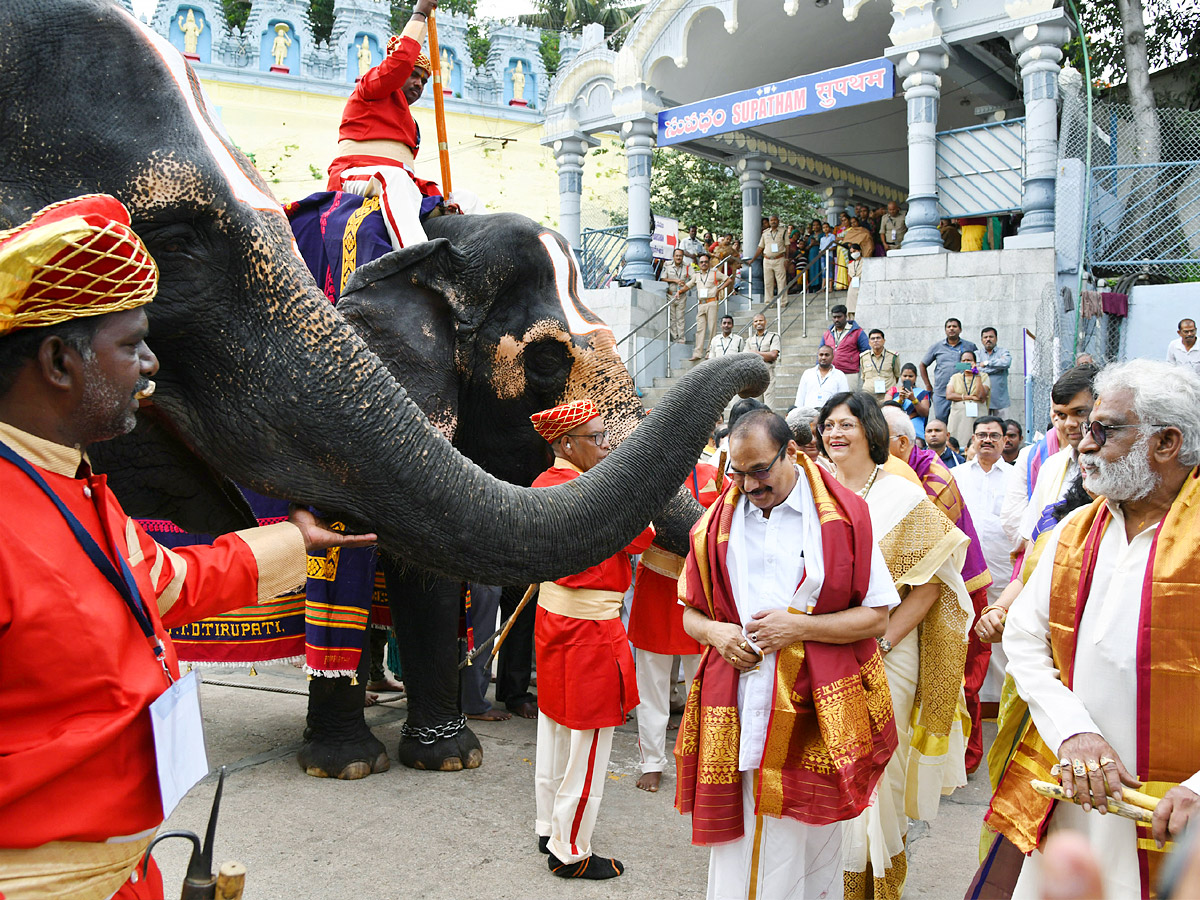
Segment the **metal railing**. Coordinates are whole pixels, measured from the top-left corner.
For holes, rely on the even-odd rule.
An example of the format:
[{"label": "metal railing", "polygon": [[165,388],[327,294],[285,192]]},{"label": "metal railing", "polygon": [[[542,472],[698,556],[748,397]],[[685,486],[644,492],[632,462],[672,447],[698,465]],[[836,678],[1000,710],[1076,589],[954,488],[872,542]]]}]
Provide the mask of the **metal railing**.
[{"label": "metal railing", "polygon": [[581,244],[579,258],[582,278],[584,287],[590,289],[598,289],[607,285],[611,280],[619,275],[620,262],[624,256],[627,243],[628,229],[625,224],[599,229],[588,229],[581,232]]},{"label": "metal railing", "polygon": [[1092,267],[1128,271],[1154,271],[1200,265],[1200,159],[1171,162],[1094,166],[1090,183],[1091,200],[1088,219],[1089,262]]},{"label": "metal railing", "polygon": [[1024,117],[941,132],[937,133],[936,165],[939,213],[947,217],[963,217],[987,215],[1020,210],[1024,170]]}]

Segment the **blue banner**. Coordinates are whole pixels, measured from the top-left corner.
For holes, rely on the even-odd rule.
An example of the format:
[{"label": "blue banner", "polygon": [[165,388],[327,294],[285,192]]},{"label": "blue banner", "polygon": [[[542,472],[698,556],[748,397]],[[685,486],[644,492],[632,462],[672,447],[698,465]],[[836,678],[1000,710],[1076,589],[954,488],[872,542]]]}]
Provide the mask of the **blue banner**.
[{"label": "blue banner", "polygon": [[664,146],[778,121],[892,98],[894,93],[894,70],[891,62],[884,58],[876,58],[673,108],[659,112],[657,145]]}]

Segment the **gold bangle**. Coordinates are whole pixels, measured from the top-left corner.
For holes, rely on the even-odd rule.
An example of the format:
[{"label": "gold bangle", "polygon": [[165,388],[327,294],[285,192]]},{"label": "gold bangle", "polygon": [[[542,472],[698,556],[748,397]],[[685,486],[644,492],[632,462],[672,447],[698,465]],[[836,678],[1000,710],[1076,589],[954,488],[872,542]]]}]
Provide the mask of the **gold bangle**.
[{"label": "gold bangle", "polygon": [[1003,618],[1006,618],[1007,610],[999,605],[992,604],[984,607],[980,614],[980,618],[992,611],[1000,611]]}]

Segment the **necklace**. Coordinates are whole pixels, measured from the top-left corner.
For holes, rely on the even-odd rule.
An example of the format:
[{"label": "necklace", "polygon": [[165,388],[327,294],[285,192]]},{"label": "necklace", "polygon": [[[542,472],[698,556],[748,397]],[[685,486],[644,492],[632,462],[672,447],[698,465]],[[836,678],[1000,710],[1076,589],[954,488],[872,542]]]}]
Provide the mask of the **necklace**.
[{"label": "necklace", "polygon": [[876,465],[863,488],[857,492],[859,496],[865,499],[876,480],[881,467]]}]

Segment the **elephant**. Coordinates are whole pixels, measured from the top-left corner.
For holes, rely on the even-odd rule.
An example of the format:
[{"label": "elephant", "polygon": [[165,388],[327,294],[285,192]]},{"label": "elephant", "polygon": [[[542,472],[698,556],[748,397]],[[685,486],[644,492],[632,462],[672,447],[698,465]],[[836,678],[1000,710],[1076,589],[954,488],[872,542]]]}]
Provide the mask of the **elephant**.
[{"label": "elephant", "polygon": [[[14,227],[51,202],[90,192],[108,193],[123,201],[159,269],[158,297],[148,307],[150,342],[160,361],[157,390],[131,435],[91,448],[91,456],[131,515],[172,518],[187,530],[217,534],[253,523],[231,482],[314,506],[379,536],[380,547],[395,558],[437,574],[495,584],[532,583],[578,571],[613,554],[671,501],[730,395],[764,389],[768,371],[757,357],[732,358],[692,370],[603,464],[568,486],[535,491],[499,480],[465,457],[425,415],[386,365],[325,298],[296,252],[288,223],[267,185],[210,114],[195,74],[175,49],[111,0],[9,0],[0,6],[0,228]],[[568,259],[569,280],[579,278]]]},{"label": "elephant", "polygon": [[[357,261],[375,255],[365,248],[388,248],[380,212],[361,217],[362,198],[324,191],[289,207],[289,215],[316,281],[339,298],[337,308],[383,360],[424,412],[467,457],[506,482],[528,486],[549,464],[548,446],[530,425],[530,414],[565,401],[587,397],[598,404],[617,446],[645,416],[636,389],[618,353],[612,331],[586,308],[568,281],[571,253],[563,237],[521,215],[449,216],[427,220],[428,242],[385,255],[358,268],[339,290],[330,273],[344,271],[338,255],[346,245],[357,247]],[[409,699],[409,713],[399,751],[400,762],[419,768],[451,770],[479,765],[482,751],[458,709],[457,641],[460,591],[458,582],[432,578],[384,561]],[[309,774],[348,777],[365,773],[380,754],[361,713],[362,688],[343,678],[337,683],[324,682],[311,688],[307,739],[298,759]],[[689,491],[681,490],[655,519],[659,546],[685,554],[687,533],[701,511]],[[339,229],[323,230],[335,209],[354,239],[345,241]],[[531,628],[532,609],[519,621]]]}]

